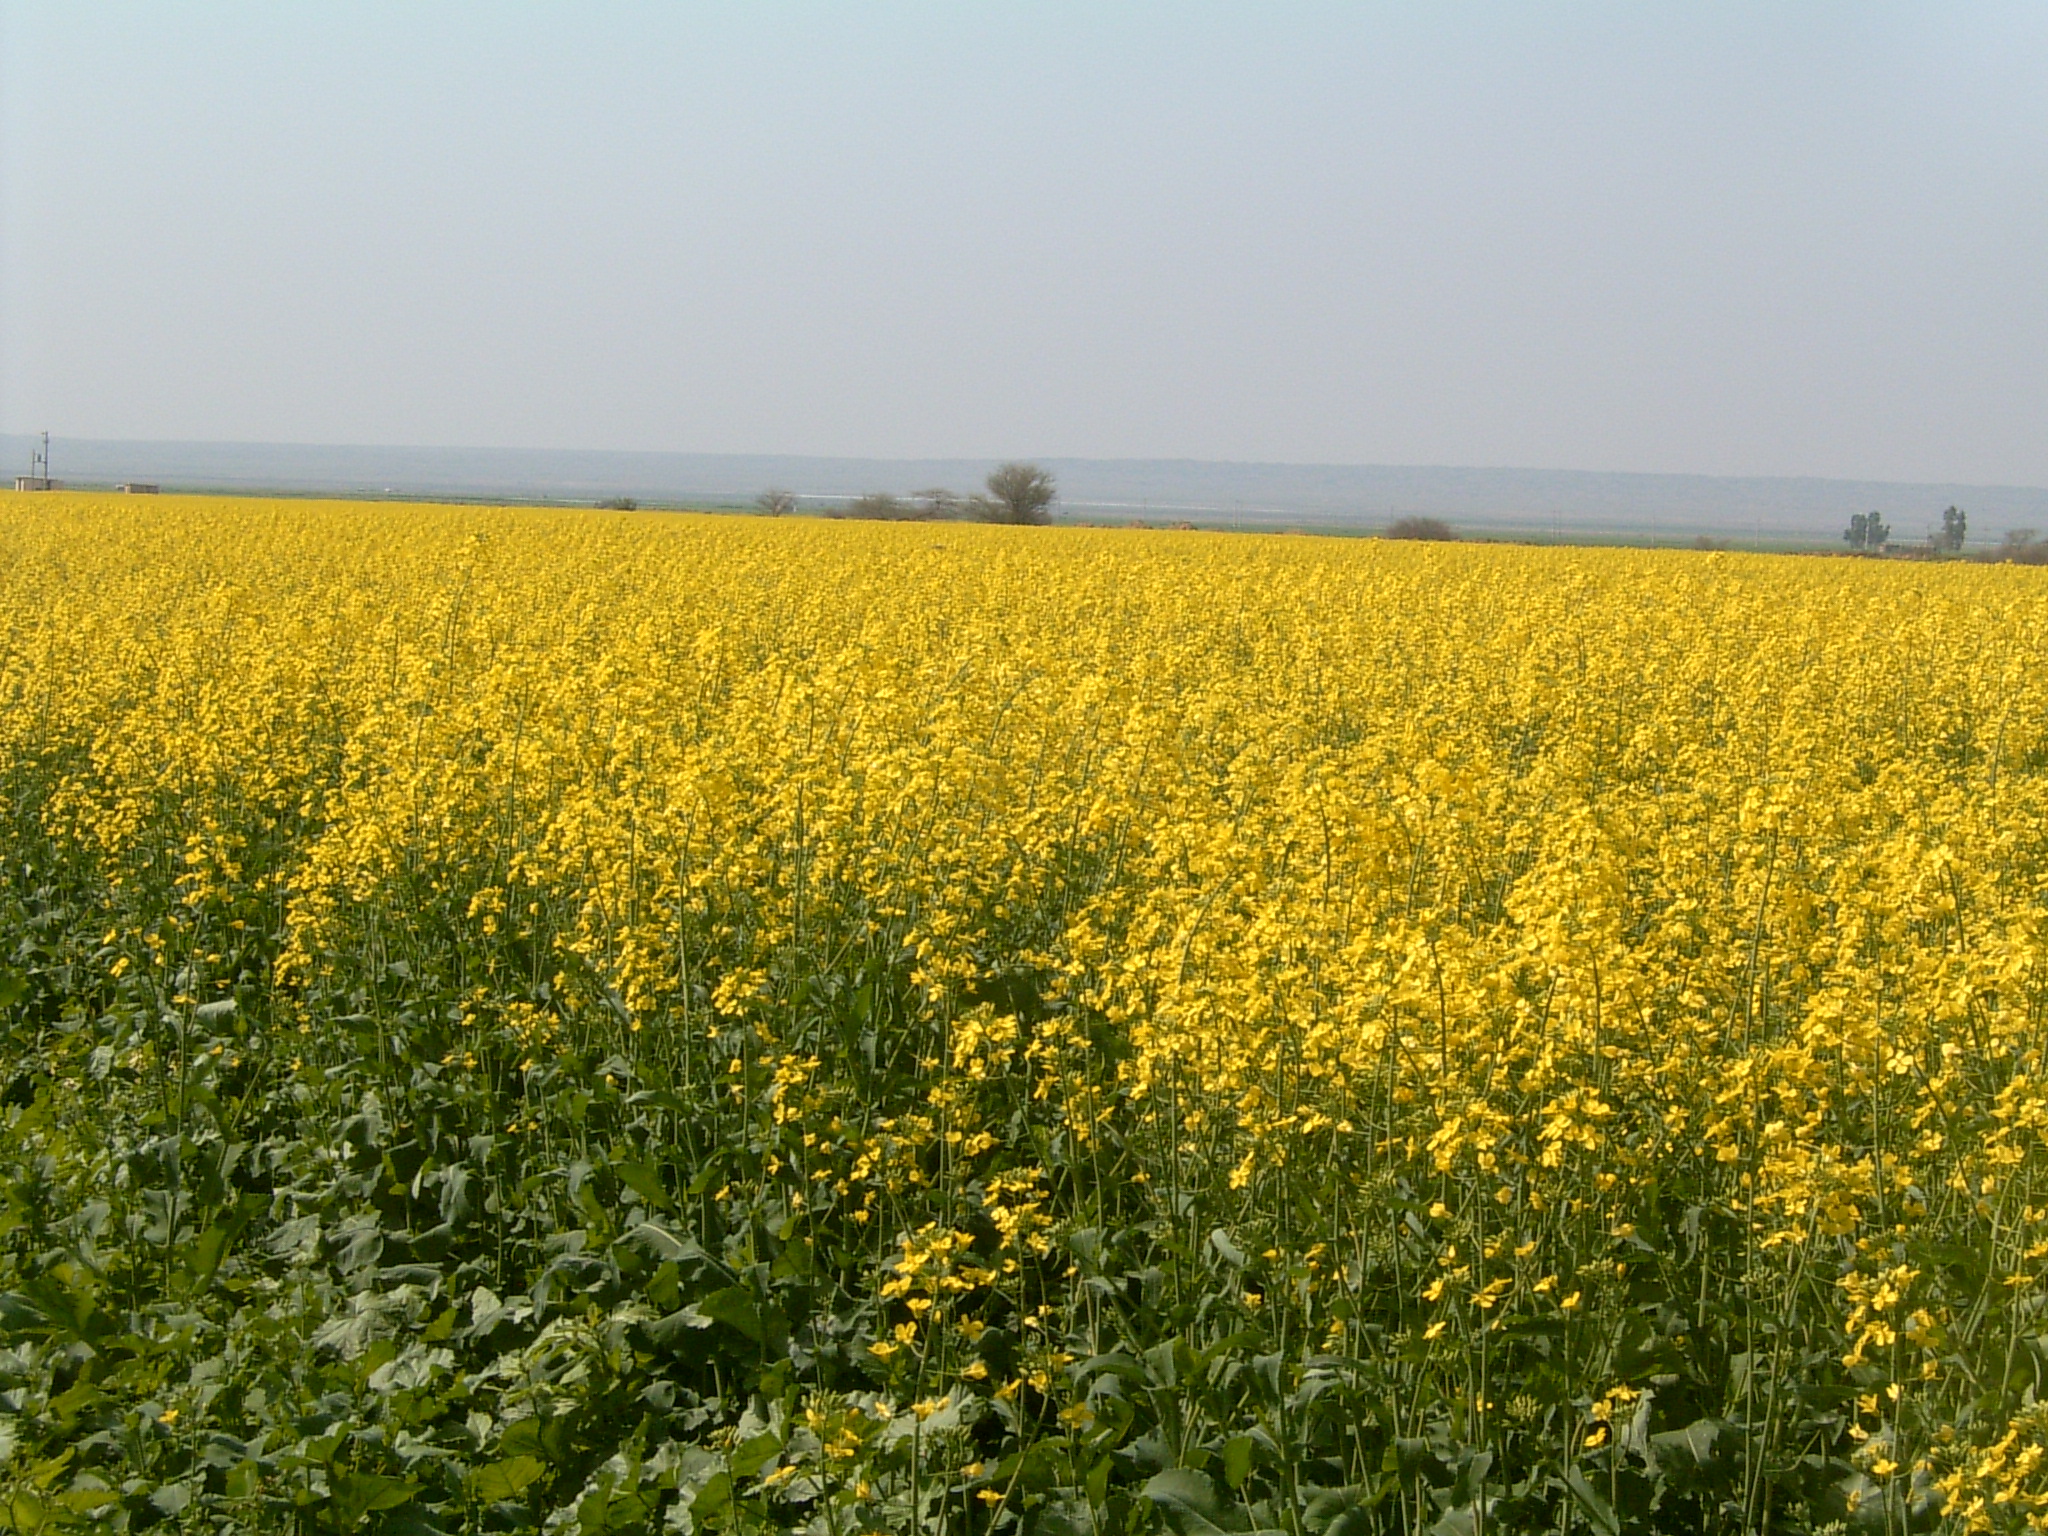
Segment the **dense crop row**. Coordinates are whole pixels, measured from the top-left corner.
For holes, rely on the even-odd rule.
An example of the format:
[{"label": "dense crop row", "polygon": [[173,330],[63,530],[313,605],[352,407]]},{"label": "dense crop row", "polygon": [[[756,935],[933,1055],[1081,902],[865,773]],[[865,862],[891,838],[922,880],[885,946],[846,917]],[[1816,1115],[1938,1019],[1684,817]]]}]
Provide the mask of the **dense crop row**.
[{"label": "dense crop row", "polygon": [[2048,1523],[2048,730],[2048,591],[2034,571],[1669,553],[1407,546],[1266,538],[176,501],[146,510],[43,495],[0,501],[0,987],[10,1059],[0,1118],[0,1514],[34,1527],[1055,1532],[1978,1529]]}]

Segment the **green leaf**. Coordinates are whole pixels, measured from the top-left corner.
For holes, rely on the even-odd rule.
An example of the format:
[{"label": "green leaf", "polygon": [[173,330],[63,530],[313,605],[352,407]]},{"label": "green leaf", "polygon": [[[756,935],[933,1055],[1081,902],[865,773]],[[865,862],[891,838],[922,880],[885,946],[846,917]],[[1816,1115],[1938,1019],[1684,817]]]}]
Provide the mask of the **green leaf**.
[{"label": "green leaf", "polygon": [[732,1481],[726,1471],[715,1472],[689,1499],[687,1506],[691,1514],[705,1516],[714,1515],[725,1508],[732,1500]]},{"label": "green leaf", "polygon": [[95,1302],[85,1284],[69,1285],[58,1273],[46,1273],[24,1283],[20,1291],[0,1295],[0,1333],[41,1332],[58,1339],[72,1339],[92,1343],[104,1336],[108,1324],[95,1316]]},{"label": "green leaf", "polygon": [[1338,1524],[1358,1505],[1360,1490],[1356,1485],[1318,1490],[1314,1493],[1302,1513],[1303,1528],[1317,1536],[1323,1536],[1329,1528]]},{"label": "green leaf", "polygon": [[419,1486],[418,1482],[367,1472],[354,1472],[337,1477],[331,1485],[330,1516],[342,1530],[353,1530],[368,1513],[394,1509],[410,1501]]},{"label": "green leaf", "polygon": [[181,1264],[194,1287],[203,1287],[211,1283],[226,1255],[266,1202],[259,1196],[248,1196],[231,1208],[197,1237],[181,1256]]},{"label": "green leaf", "polygon": [[1142,1365],[1119,1351],[1092,1356],[1073,1368],[1072,1375],[1077,1382],[1085,1382],[1098,1374],[1109,1374],[1137,1384],[1143,1384],[1149,1379]]},{"label": "green leaf", "polygon": [[490,1503],[515,1497],[545,1473],[547,1465],[534,1455],[520,1455],[507,1458],[476,1469],[470,1476],[471,1495],[480,1502]]},{"label": "green leaf", "polygon": [[193,1496],[190,1486],[183,1483],[172,1482],[160,1486],[149,1495],[149,1502],[158,1512],[166,1516],[175,1517],[184,1511],[191,1503]]},{"label": "green leaf", "polygon": [[567,1422],[560,1418],[529,1417],[515,1421],[506,1427],[499,1441],[500,1452],[508,1457],[535,1454],[550,1465],[563,1466],[570,1458],[572,1450]]},{"label": "green leaf", "polygon": [[1396,1437],[1388,1448],[1386,1463],[1389,1470],[1396,1471],[1402,1480],[1412,1485],[1425,1478],[1433,1485],[1449,1474],[1430,1441],[1424,1437]]},{"label": "green leaf", "polygon": [[712,1158],[707,1161],[687,1187],[687,1194],[693,1197],[704,1194],[723,1177],[723,1167],[719,1160]]},{"label": "green leaf", "polygon": [[1484,1499],[1485,1477],[1493,1462],[1492,1452],[1467,1448],[1460,1455],[1451,1494],[1452,1503],[1461,1507],[1479,1504]]},{"label": "green leaf", "polygon": [[1594,1528],[1604,1536],[1620,1536],[1620,1523],[1612,1507],[1592,1486],[1576,1466],[1565,1470],[1564,1482]]},{"label": "green leaf", "polygon": [[16,1532],[32,1533],[43,1529],[47,1520],[47,1508],[35,1494],[25,1489],[19,1489],[12,1494],[6,1507],[9,1529]]},{"label": "green leaf", "polygon": [[1222,1449],[1222,1458],[1225,1482],[1233,1490],[1241,1489],[1249,1474],[1253,1463],[1254,1442],[1249,1435],[1239,1435],[1226,1442]]},{"label": "green leaf", "polygon": [[630,1229],[621,1237],[620,1242],[633,1244],[658,1261],[677,1262],[702,1256],[702,1249],[693,1239],[683,1238],[652,1222],[641,1222]]},{"label": "green leaf", "polygon": [[28,994],[28,980],[22,973],[8,968],[0,968],[0,1007],[8,1007],[22,1002]]},{"label": "green leaf", "polygon": [[1177,1386],[1180,1380],[1181,1355],[1185,1350],[1184,1342],[1175,1337],[1144,1351],[1144,1357],[1151,1379],[1155,1384],[1169,1388]]},{"label": "green leaf", "polygon": [[1710,1418],[1701,1418],[1678,1430],[1663,1432],[1650,1436],[1650,1442],[1660,1461],[1671,1459],[1691,1467],[1705,1468],[1714,1462],[1716,1443],[1724,1426],[1720,1421]]},{"label": "green leaf", "polygon": [[90,1515],[111,1505],[118,1505],[121,1501],[121,1495],[114,1489],[102,1487],[71,1488],[59,1496],[59,1502],[63,1508],[75,1514]]},{"label": "green leaf", "polygon": [[1245,1329],[1234,1332],[1216,1340],[1197,1353],[1194,1358],[1197,1368],[1205,1369],[1218,1359],[1259,1342],[1261,1335],[1256,1329]]},{"label": "green leaf", "polygon": [[733,1451],[731,1458],[731,1468],[734,1474],[741,1477],[750,1477],[759,1472],[782,1448],[781,1440],[774,1434],[765,1432],[751,1438]]},{"label": "green leaf", "polygon": [[1158,1506],[1169,1523],[1180,1536],[1222,1536],[1222,1529],[1212,1517],[1219,1511],[1214,1489],[1207,1477],[1191,1469],[1173,1468],[1154,1475],[1143,1488],[1144,1496]]},{"label": "green leaf", "polygon": [[462,1226],[473,1212],[473,1204],[469,1192],[469,1173],[467,1168],[459,1164],[444,1170],[438,1207],[443,1223],[457,1227]]},{"label": "green leaf", "polygon": [[649,1164],[633,1161],[621,1161],[612,1165],[614,1171],[625,1186],[642,1197],[650,1205],[664,1208],[672,1202],[657,1170]]},{"label": "green leaf", "polygon": [[705,1316],[733,1328],[757,1344],[765,1342],[765,1330],[755,1299],[746,1288],[734,1286],[713,1293],[696,1304],[696,1310]]},{"label": "green leaf", "polygon": [[1108,1494],[1108,1481],[1114,1466],[1113,1456],[1103,1455],[1097,1462],[1086,1480],[1085,1489],[1091,1506],[1100,1507],[1106,1503]]},{"label": "green leaf", "polygon": [[1034,1510],[1030,1529],[1034,1536],[1094,1536],[1103,1528],[1100,1521],[1091,1514],[1089,1505],[1080,1499],[1055,1495]]}]

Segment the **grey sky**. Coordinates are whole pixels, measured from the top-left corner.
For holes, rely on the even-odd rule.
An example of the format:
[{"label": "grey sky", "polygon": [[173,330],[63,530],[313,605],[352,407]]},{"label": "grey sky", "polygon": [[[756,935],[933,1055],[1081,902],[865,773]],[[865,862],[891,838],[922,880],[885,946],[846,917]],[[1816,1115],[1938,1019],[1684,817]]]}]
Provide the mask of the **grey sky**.
[{"label": "grey sky", "polygon": [[315,5],[0,3],[0,429],[90,436],[922,456],[1021,454],[1495,465],[2048,484],[2048,6],[1127,4]]}]

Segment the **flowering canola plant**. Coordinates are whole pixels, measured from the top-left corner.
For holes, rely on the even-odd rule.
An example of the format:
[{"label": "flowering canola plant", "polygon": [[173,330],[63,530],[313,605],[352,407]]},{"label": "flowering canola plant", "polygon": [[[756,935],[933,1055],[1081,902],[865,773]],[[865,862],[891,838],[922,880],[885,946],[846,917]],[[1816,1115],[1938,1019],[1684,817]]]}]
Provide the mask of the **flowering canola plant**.
[{"label": "flowering canola plant", "polygon": [[1233,536],[164,498],[144,511],[82,494],[0,498],[0,989],[10,1032],[0,1286],[0,1471],[14,1522],[208,1528],[1005,1530],[2042,1529],[2048,1518],[2048,589],[2026,568]]}]

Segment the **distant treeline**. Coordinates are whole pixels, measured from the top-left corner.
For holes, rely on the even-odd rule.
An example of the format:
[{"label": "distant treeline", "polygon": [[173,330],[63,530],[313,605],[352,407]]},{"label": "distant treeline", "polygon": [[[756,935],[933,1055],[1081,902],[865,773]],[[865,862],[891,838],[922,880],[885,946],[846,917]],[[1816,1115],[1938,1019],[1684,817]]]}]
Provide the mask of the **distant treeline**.
[{"label": "distant treeline", "polygon": [[[1952,504],[1941,513],[1941,526],[1922,543],[1893,543],[1892,530],[1878,511],[1853,515],[1842,538],[1853,553],[1920,559],[1964,556],[1968,532],[1968,514],[1961,508]],[[1999,544],[1976,551],[1969,557],[1980,561],[2034,565],[2048,564],[2048,543],[2031,528],[2008,529]]]},{"label": "distant treeline", "polygon": [[[1039,466],[1023,462],[1005,462],[987,476],[984,491],[963,497],[943,487],[926,489],[904,497],[882,492],[867,493],[828,512],[828,516],[885,521],[970,521],[1030,525],[1048,523],[1057,494],[1054,476]],[[774,516],[796,511],[797,497],[787,490],[772,487],[755,499],[757,507]]]}]

